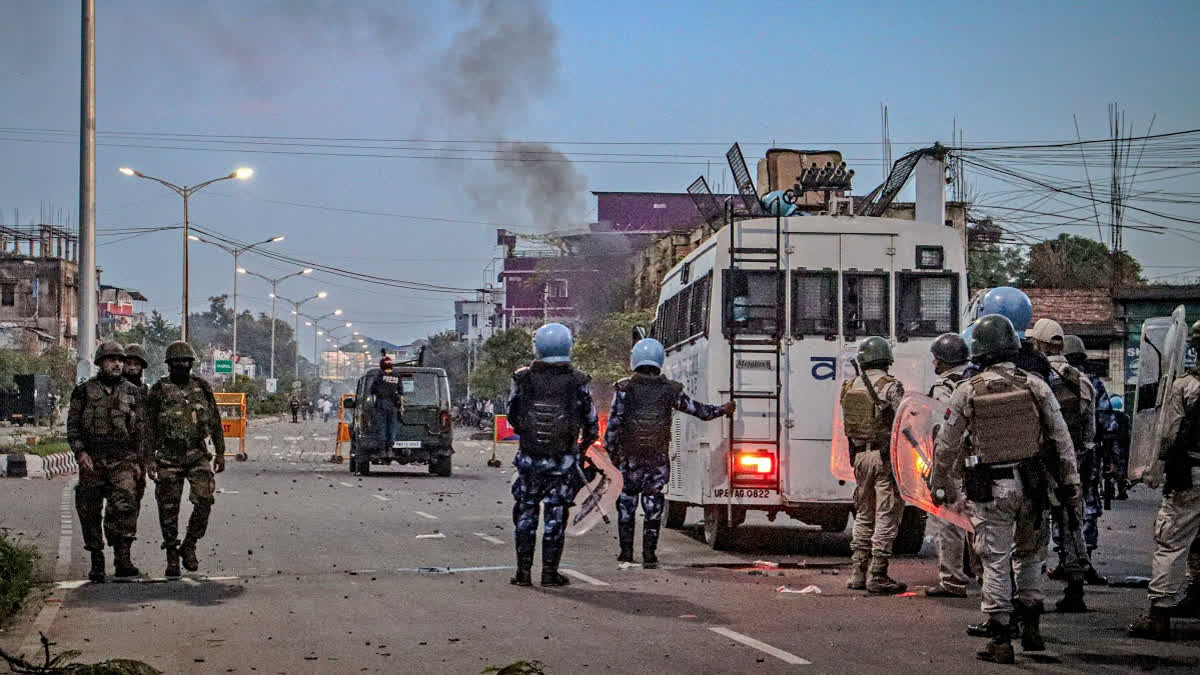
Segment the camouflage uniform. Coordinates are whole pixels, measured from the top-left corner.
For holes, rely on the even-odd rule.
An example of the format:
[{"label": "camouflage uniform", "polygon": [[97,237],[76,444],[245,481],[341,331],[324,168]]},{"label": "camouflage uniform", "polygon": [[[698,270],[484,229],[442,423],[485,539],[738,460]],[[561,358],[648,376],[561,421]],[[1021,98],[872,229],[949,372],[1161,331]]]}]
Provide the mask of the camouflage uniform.
[{"label": "camouflage uniform", "polygon": [[184,481],[190,485],[189,500],[193,505],[185,537],[193,542],[203,537],[206,531],[215,491],[214,475],[209,465],[214,456],[206,449],[205,438],[211,437],[215,452],[223,455],[225,450],[219,412],[210,385],[198,377],[190,376],[189,384],[182,386],[174,384],[169,377],[162,378],[151,388],[147,405],[149,440],[157,465],[156,495],[164,550],[178,546],[178,521]]},{"label": "camouflage uniform", "polygon": [[[639,374],[618,383],[612,404],[605,436],[605,446],[623,476],[623,488],[617,502],[619,539],[622,550],[632,547],[637,507],[640,498],[644,517],[643,530],[643,550],[653,554],[657,545],[664,502],[662,490],[669,480],[670,462],[666,446],[660,452],[646,453],[622,452],[622,433],[626,424],[628,391],[622,385],[635,379],[657,377]],[[679,390],[672,403],[672,409],[706,421],[722,416],[723,408],[694,401],[682,391],[682,385],[667,381]],[[669,418],[665,440],[669,444]]]},{"label": "camouflage uniform", "polygon": [[1200,369],[1194,369],[1175,379],[1169,400],[1162,414],[1166,415],[1163,448],[1186,457],[1189,467],[1178,469],[1181,473],[1190,470],[1191,487],[1173,486],[1172,478],[1168,476],[1162,504],[1154,524],[1155,550],[1153,554],[1148,596],[1152,606],[1169,610],[1178,606],[1182,600],[1181,594],[1186,584],[1190,550],[1194,549],[1200,527]]},{"label": "camouflage uniform", "polygon": [[[514,381],[509,404],[509,419],[522,441],[513,463],[516,468],[516,477],[512,486],[515,545],[519,568],[527,569],[532,560],[536,544],[539,505],[543,505],[543,584],[547,568],[555,574],[562,554],[569,511],[575,495],[583,484],[579,460],[579,450],[588,448],[598,437],[598,420],[587,384],[587,376],[571,369],[569,364],[550,364],[535,362],[531,367],[518,370],[513,377]],[[532,390],[530,380],[525,376],[532,371],[548,371],[574,372],[577,377],[574,400],[568,403],[579,426],[581,438],[561,441],[572,446],[559,448],[550,456],[538,456],[527,450],[537,431],[525,426],[529,407],[534,407],[538,393]]]},{"label": "camouflage uniform", "polygon": [[95,467],[89,471],[80,466],[79,481],[75,489],[77,511],[80,518],[86,550],[94,552],[103,551],[105,539],[115,548],[123,542],[135,540],[141,495],[139,484],[144,488],[144,459],[142,452],[145,418],[145,401],[139,389],[122,378],[107,384],[98,375],[77,386],[71,395],[67,426],[67,439],[76,456],[87,452]]},{"label": "camouflage uniform", "polygon": [[[1079,409],[1074,416],[1079,422],[1069,428],[1075,450],[1076,463],[1075,467],[1080,479],[1080,502],[1073,504],[1063,504],[1054,490],[1057,486],[1052,477],[1050,494],[1052,537],[1061,567],[1067,580],[1066,596],[1058,603],[1059,611],[1085,611],[1082,599],[1084,575],[1091,569],[1090,552],[1085,531],[1087,514],[1091,513],[1092,542],[1096,540],[1096,523],[1099,517],[1100,497],[1099,457],[1094,447],[1096,429],[1095,392],[1087,376],[1070,366],[1063,355],[1049,355],[1052,372],[1051,387],[1064,386],[1076,376],[1079,386]],[[1073,516],[1067,513],[1066,509],[1075,509]],[[1063,417],[1073,417],[1068,410]]]},{"label": "camouflage uniform", "polygon": [[[964,566],[963,555],[966,543],[966,532],[950,522],[937,517],[932,517],[927,521],[931,527],[938,563],[939,583],[941,587],[955,595],[965,595],[969,581]],[[930,389],[929,396],[942,403],[948,403],[956,387],[962,380],[968,364],[964,364],[952,368],[944,372]]]},{"label": "camouflage uniform", "polygon": [[[1000,625],[1008,627],[1014,608],[1014,595],[1026,608],[1041,607],[1045,597],[1041,585],[1048,541],[1048,534],[1038,496],[1028,492],[1016,463],[992,465],[990,478],[992,501],[968,503],[975,532],[975,547],[984,565],[981,610]],[[936,440],[932,483],[957,485],[962,472],[966,435],[973,416],[974,387],[969,383],[955,389],[948,405],[947,417]],[[1013,420],[1013,424],[1024,423],[1039,424],[1042,436],[1052,441],[1058,461],[1065,470],[1064,485],[1079,485],[1071,437],[1049,385],[1030,375],[1025,382],[1038,411],[1038,420]],[[985,382],[993,380],[1012,380],[1020,371],[1009,361],[987,367],[977,377]]]},{"label": "camouflage uniform", "polygon": [[[855,450],[853,458],[855,481],[854,501],[856,513],[852,533],[851,549],[857,553],[882,558],[890,557],[894,541],[898,533],[904,507],[887,457],[887,443],[882,447],[865,447]],[[864,371],[873,384],[880,400],[895,409],[904,395],[903,385],[881,369],[868,368]],[[848,392],[865,392],[865,385],[859,377],[849,383]]]}]

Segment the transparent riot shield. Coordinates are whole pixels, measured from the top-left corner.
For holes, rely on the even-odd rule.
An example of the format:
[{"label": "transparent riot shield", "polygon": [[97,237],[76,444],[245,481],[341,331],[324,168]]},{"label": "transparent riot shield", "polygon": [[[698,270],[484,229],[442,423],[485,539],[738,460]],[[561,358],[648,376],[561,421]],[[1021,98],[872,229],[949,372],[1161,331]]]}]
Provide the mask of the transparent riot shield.
[{"label": "transparent riot shield", "polygon": [[611,461],[607,453],[601,450],[597,443],[588,449],[586,455],[598,469],[596,476],[577,493],[574,501],[577,506],[572,515],[566,531],[569,536],[582,536],[600,521],[609,522],[611,513],[615,513],[615,505],[623,487],[623,478],[620,472]]},{"label": "transparent riot shield", "polygon": [[934,504],[930,492],[928,482],[933,465],[935,429],[945,417],[946,404],[921,394],[909,394],[901,401],[893,428],[891,443],[891,457],[893,472],[903,500],[937,517],[947,521],[969,532],[973,530],[969,519],[963,510],[965,499],[959,498],[954,504],[940,507]]},{"label": "transparent riot shield", "polygon": [[1187,328],[1184,308],[1181,304],[1173,311],[1171,316],[1150,318],[1143,323],[1138,355],[1128,476],[1131,481],[1145,480],[1157,459],[1164,434],[1163,417],[1159,413],[1164,407],[1175,379],[1183,370],[1186,348]]},{"label": "transparent riot shield", "polygon": [[[840,395],[834,399],[833,423],[831,438],[830,471],[835,478],[841,481],[851,483],[855,482],[853,467],[850,460],[849,443],[845,433],[840,397]],[[836,364],[836,379],[839,384],[850,377],[857,376],[858,372],[855,367],[854,362],[857,350],[857,346],[851,345],[842,349],[838,356]]]}]

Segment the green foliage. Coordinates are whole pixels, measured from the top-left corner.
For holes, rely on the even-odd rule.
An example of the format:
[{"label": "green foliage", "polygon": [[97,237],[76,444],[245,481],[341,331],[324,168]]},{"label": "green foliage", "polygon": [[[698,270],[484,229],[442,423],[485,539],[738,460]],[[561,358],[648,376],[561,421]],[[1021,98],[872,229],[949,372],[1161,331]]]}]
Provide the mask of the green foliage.
[{"label": "green foliage", "polygon": [[15,540],[7,529],[0,527],[0,623],[18,609],[34,582],[36,549]]},{"label": "green foliage", "polygon": [[[1107,288],[1113,285],[1113,257],[1108,246],[1101,242],[1085,237],[1063,234],[1054,239],[1040,243],[1032,247],[1030,253],[1030,269],[1033,285],[1037,287],[1060,288]],[[1131,256],[1123,252],[1115,259],[1120,272],[1115,282],[1118,287],[1144,284],[1141,265]]]},{"label": "green foliage", "polygon": [[458,401],[466,397],[468,349],[467,343],[459,338],[455,331],[447,331],[428,338],[428,343],[424,357],[426,366],[444,369],[448,376],[452,400]]},{"label": "green foliage", "polygon": [[975,289],[1002,286],[1026,287],[1030,285],[1031,277],[1029,261],[1022,249],[1018,247],[995,244],[976,245],[970,248],[968,266],[969,286]]},{"label": "green foliage", "polygon": [[594,324],[582,328],[576,342],[573,353],[575,366],[592,376],[592,396],[598,401],[605,401],[611,397],[613,384],[618,380],[629,375],[629,356],[632,345],[632,328],[637,325],[648,325],[654,318],[654,310],[641,310],[633,312],[611,314]]},{"label": "green foliage", "polygon": [[530,363],[534,357],[531,335],[523,329],[515,328],[496,333],[479,348],[477,355],[479,360],[471,380],[473,388],[478,395],[484,397],[497,397],[509,391],[513,371]]},{"label": "green foliage", "polygon": [[42,354],[34,354],[15,349],[0,349],[0,389],[11,390],[15,387],[13,375],[37,373],[51,375],[51,390],[63,400],[67,400],[74,386],[75,364],[68,351],[62,347],[54,346],[46,349]]},{"label": "green foliage", "polygon": [[1,452],[16,452],[36,455],[42,457],[53,454],[66,452],[70,452],[70,447],[68,443],[60,438],[50,438],[48,439],[40,439],[36,445],[30,446],[24,444],[14,445],[4,448]]}]

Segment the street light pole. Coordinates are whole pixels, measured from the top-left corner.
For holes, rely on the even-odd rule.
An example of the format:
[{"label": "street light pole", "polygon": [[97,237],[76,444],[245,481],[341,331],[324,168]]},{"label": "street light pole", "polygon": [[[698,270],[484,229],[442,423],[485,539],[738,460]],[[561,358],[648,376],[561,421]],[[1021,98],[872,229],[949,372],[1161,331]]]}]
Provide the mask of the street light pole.
[{"label": "street light pole", "polygon": [[344,311],[339,308],[333,311],[319,317],[315,317],[305,314],[298,314],[309,320],[306,324],[313,327],[314,332],[313,343],[314,347],[313,358],[313,363],[317,369],[317,376],[319,380],[321,376],[320,369],[320,365],[318,361],[318,337],[323,334],[323,329],[319,322],[331,317],[340,316]]},{"label": "street light pole", "polygon": [[184,211],[183,240],[183,266],[181,340],[187,341],[190,333],[189,328],[190,319],[189,302],[189,229],[190,224],[189,209],[189,199],[191,195],[207,186],[217,182],[236,178],[244,180],[250,178],[253,174],[253,170],[248,168],[239,168],[228,175],[212,179],[193,186],[180,186],[159,178],[147,175],[127,167],[119,169],[121,173],[157,182],[177,193],[183,198]]},{"label": "street light pole", "polygon": [[293,308],[292,312],[295,317],[294,322],[294,348],[295,352],[294,361],[294,377],[299,380],[299,327],[300,309],[303,304],[311,300],[324,298],[328,295],[325,291],[321,291],[313,296],[297,301],[282,297],[278,298],[292,304]]},{"label": "street light pole", "polygon": [[238,266],[238,261],[240,255],[261,245],[278,242],[284,239],[284,235],[278,235],[262,241],[243,246],[229,246],[194,235],[188,235],[189,240],[205,243],[215,246],[231,254],[234,265],[233,288],[233,300],[232,343],[231,350],[234,363],[232,380],[236,383],[236,362],[238,358],[238,274],[246,271]]},{"label": "street light pole", "polygon": [[276,308],[277,288],[278,284],[287,279],[298,276],[312,274],[313,268],[307,268],[303,270],[277,278],[273,278],[247,270],[244,273],[260,278],[271,284],[272,290],[270,296],[272,299],[272,313],[270,346],[271,350],[270,363],[270,379],[275,379],[274,369],[275,363]]}]

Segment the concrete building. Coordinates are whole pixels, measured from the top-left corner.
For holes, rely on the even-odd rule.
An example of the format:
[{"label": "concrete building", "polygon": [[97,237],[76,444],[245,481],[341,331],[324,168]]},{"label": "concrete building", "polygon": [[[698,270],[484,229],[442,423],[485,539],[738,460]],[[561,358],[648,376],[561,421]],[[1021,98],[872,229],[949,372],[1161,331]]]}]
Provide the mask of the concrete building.
[{"label": "concrete building", "polygon": [[485,289],[478,291],[473,299],[454,300],[455,312],[455,330],[462,339],[475,343],[484,341],[496,332],[504,329],[504,292],[500,289]]},{"label": "concrete building", "polygon": [[144,304],[148,299],[137,290],[120,288],[108,285],[100,285],[98,318],[101,336],[110,336],[118,332],[124,332],[138,326],[147,324]]},{"label": "concrete building", "polygon": [[55,226],[41,225],[25,227],[0,226],[0,345],[39,350],[50,345],[75,348],[77,332],[78,248],[76,235]]}]

